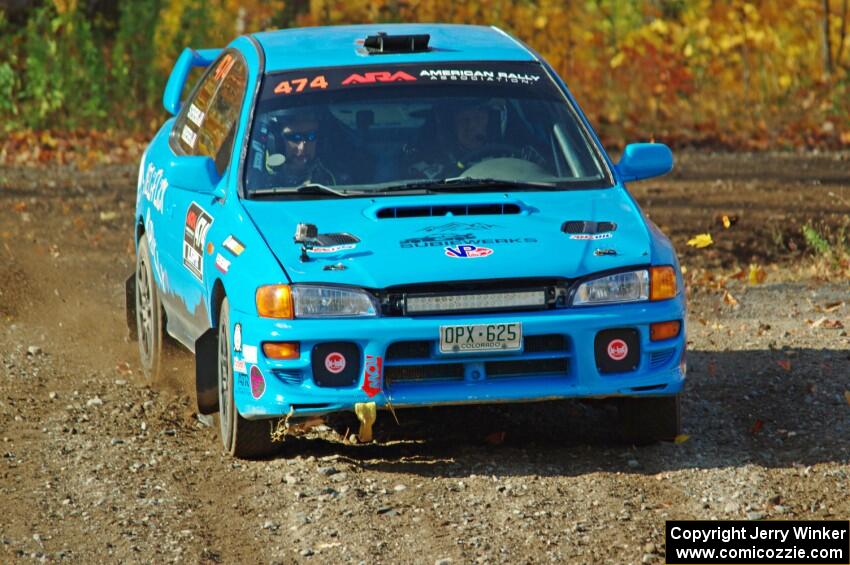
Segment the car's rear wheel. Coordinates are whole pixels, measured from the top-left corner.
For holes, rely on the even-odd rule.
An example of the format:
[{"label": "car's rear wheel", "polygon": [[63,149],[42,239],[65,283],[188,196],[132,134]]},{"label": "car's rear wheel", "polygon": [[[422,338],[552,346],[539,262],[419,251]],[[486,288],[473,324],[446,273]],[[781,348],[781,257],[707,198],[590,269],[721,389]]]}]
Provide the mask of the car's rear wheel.
[{"label": "car's rear wheel", "polygon": [[140,355],[141,366],[146,377],[153,380],[159,376],[161,369],[163,353],[163,313],[159,293],[155,282],[148,243],[146,238],[142,237],[138,246],[136,268],[135,295],[137,332]]},{"label": "car's rear wheel", "polygon": [[228,298],[222,301],[219,318],[218,363],[219,423],[220,435],[225,451],[236,457],[250,459],[271,455],[277,448],[271,439],[271,431],[272,420],[248,420],[239,415],[234,398],[234,378]]},{"label": "car's rear wheel", "polygon": [[653,443],[659,441],[673,441],[681,432],[681,420],[680,399],[679,395],[660,397],[632,397],[618,399],[618,425],[621,439],[627,442],[640,445]]}]

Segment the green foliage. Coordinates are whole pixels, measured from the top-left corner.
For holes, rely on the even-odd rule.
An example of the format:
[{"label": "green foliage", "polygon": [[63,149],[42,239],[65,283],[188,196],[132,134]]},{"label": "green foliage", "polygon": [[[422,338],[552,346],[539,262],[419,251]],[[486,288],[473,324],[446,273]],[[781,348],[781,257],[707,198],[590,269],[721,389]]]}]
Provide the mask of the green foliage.
[{"label": "green foliage", "polygon": [[817,254],[825,256],[831,255],[832,251],[830,243],[827,240],[818,230],[809,223],[808,223],[802,227],[802,233],[808,247]]}]

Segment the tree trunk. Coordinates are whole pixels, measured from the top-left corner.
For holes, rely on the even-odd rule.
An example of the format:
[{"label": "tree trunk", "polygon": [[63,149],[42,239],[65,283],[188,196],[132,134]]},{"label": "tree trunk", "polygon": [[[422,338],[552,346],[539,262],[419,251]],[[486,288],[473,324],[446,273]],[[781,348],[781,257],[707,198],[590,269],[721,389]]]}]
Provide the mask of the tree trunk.
[{"label": "tree trunk", "polygon": [[828,77],[832,74],[833,68],[832,53],[830,27],[830,0],[822,0],[824,10],[823,21],[823,45],[824,67],[825,73]]}]

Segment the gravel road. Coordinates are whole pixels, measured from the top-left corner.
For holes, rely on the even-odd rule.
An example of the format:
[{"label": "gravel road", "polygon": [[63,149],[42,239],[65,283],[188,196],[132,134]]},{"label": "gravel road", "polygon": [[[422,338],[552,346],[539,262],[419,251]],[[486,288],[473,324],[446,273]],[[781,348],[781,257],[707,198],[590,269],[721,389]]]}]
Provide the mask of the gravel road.
[{"label": "gravel road", "polygon": [[[683,404],[685,441],[637,448],[615,442],[608,405],[570,402],[398,412],[399,424],[381,413],[373,445],[353,445],[343,440],[349,419],[301,424],[274,459],[247,463],[222,455],[216,431],[197,417],[191,392],[192,358],[175,348],[162,382],[146,382],[138,369],[136,343],[128,341],[123,312],[123,281],[133,269],[131,233],[136,166],[25,168],[0,168],[0,560],[92,562],[453,563],[494,562],[663,563],[665,519],[850,519],[850,406],[850,298],[847,281],[805,276],[801,225],[810,220],[840,227],[850,211],[850,155],[704,155],[684,154],[674,176],[634,186],[635,195],[653,219],[671,235],[690,272],[727,273],[754,262],[764,266],[768,280],[756,286],[730,277],[723,291],[709,283],[690,286],[688,378]],[[702,251],[684,245],[688,238],[706,230],[715,235],[715,245]],[[736,220],[727,231],[717,222],[724,214]]]}]

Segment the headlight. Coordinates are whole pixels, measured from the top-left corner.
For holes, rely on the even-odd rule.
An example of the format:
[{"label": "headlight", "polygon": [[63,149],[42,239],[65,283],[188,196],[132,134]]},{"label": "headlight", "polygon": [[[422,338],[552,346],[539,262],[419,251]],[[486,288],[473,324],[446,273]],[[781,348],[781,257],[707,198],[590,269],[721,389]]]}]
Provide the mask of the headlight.
[{"label": "headlight", "polygon": [[371,295],[359,289],[353,289],[307,285],[293,285],[292,290],[292,296],[294,304],[294,317],[299,318],[332,317],[348,317],[377,316],[379,311],[377,303]]},{"label": "headlight", "polygon": [[256,293],[256,304],[259,315],[265,317],[290,319],[295,318],[350,317],[378,316],[379,306],[373,297],[363,290],[348,288],[307,285],[269,285],[259,287]]},{"label": "headlight", "polygon": [[580,285],[573,300],[573,305],[602,304],[609,303],[630,302],[647,300],[650,292],[649,275],[647,269],[629,272],[617,273],[586,282]]}]

